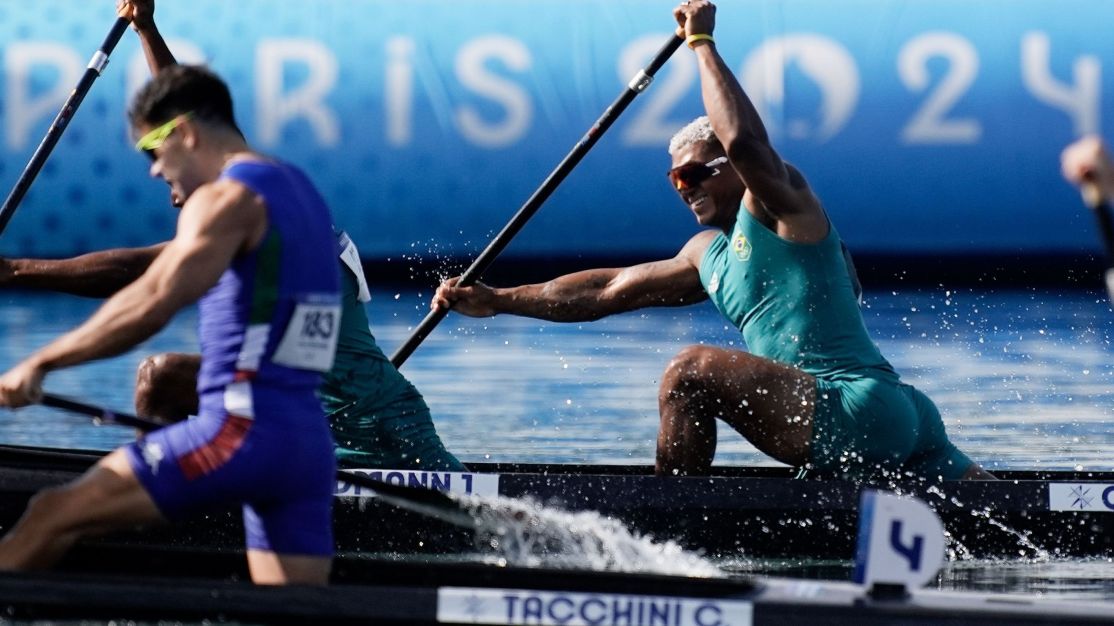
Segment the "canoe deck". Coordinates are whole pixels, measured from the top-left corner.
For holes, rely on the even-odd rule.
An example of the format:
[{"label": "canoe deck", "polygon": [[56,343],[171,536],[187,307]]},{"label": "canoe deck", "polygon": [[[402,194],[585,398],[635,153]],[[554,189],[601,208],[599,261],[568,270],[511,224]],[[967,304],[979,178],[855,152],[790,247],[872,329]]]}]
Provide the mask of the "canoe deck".
[{"label": "canoe deck", "polygon": [[[703,478],[661,478],[646,474],[649,468],[505,464],[480,466],[475,469],[498,475],[498,494],[513,498],[525,498],[574,511],[593,510],[621,521],[639,533],[704,551],[708,555],[759,558],[849,559],[853,556],[862,486],[845,481],[794,479],[787,468],[726,468],[723,475]],[[1092,506],[1092,510],[1050,510],[1050,484],[1086,486],[1093,500],[1102,501],[1103,487],[1114,484],[1114,473],[1012,472],[1004,480],[952,482],[936,486],[910,484],[901,487],[932,505],[944,522],[956,553],[971,557],[1114,556],[1114,508]],[[481,549],[471,532],[367,498],[345,497],[336,499],[334,527],[339,551],[374,553],[435,554],[469,552]],[[32,492],[70,479],[100,457],[96,452],[0,446],[0,524],[9,524],[20,514]],[[239,547],[243,538],[238,511],[221,511],[179,525],[116,537],[145,545]]]}]

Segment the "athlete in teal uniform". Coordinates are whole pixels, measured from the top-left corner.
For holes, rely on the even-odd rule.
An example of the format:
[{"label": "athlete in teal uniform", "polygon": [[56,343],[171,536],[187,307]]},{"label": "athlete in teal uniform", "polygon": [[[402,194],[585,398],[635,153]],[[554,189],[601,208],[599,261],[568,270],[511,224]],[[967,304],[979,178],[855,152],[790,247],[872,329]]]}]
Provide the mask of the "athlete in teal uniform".
[{"label": "athlete in teal uniform", "polygon": [[343,302],[340,337],[333,367],[326,375],[317,392],[331,424],[339,464],[347,467],[415,469],[465,471],[465,466],[446,450],[436,431],[424,398],[382,352],[370,331],[364,303],[369,297],[355,249],[342,233],[341,248],[353,251],[343,256],[348,271],[342,272],[342,290]]},{"label": "athlete in teal uniform", "polygon": [[[437,433],[423,397],[386,357],[370,331],[364,304],[370,297],[359,261],[359,253],[345,234],[338,233],[338,261],[343,267],[340,277],[343,295],[342,324],[333,368],[326,374],[317,392],[332,427],[339,465],[348,467],[465,471],[464,465],[446,450]],[[0,286],[52,290],[94,297],[108,297],[140,276],[166,244],[140,248],[109,250],[64,260],[0,259]],[[165,354],[147,358],[139,367],[136,389],[136,408],[138,414],[168,422],[178,421],[197,412],[196,381],[200,359],[193,354]],[[153,74],[177,63],[155,26],[153,0],[123,0],[117,10],[132,22],[141,39]]]},{"label": "athlete in teal uniform", "polygon": [[432,304],[475,316],[510,313],[557,321],[584,321],[649,306],[678,306],[710,299],[744,335],[750,353],[701,345],[686,347],[671,362],[662,377],[659,393],[660,426],[655,471],[665,475],[708,473],[714,457],[717,419],[726,422],[763,452],[785,463],[858,479],[900,471],[931,479],[991,477],[948,442],[939,413],[928,398],[903,382],[868,337],[857,303],[855,273],[837,233],[801,173],[781,159],[771,145],[759,115],[718,53],[713,38],[715,7],[706,0],[687,0],[673,11],[696,57],[706,114],[681,130],[670,143],[670,182],[701,224],[712,228],[694,236],[674,258],[623,268],[589,270],[556,278],[546,283],[509,288],[459,287],[455,278],[442,283]]},{"label": "athlete in teal uniform", "polygon": [[829,225],[828,236],[816,243],[795,243],[780,237],[742,208],[730,237],[720,232],[709,244],[698,269],[704,289],[719,311],[741,331],[751,353],[792,366],[815,377],[817,388],[813,416],[810,465],[820,471],[841,471],[857,476],[879,469],[894,470],[903,468],[918,475],[960,478],[972,462],[947,439],[939,412],[924,394],[902,381],[868,336],[859,308],[855,281],[837,231]]}]

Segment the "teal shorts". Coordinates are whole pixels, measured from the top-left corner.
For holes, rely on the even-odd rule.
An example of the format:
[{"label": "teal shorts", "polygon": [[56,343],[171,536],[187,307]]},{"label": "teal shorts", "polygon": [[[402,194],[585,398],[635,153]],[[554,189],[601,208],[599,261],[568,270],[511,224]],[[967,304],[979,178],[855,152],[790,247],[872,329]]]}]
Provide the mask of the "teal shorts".
[{"label": "teal shorts", "polygon": [[434,471],[467,471],[466,466],[445,448],[436,430],[427,407],[421,397],[405,398],[390,406],[367,410],[353,409],[329,416],[336,447],[338,466],[346,468],[410,469]]},{"label": "teal shorts", "polygon": [[949,441],[938,409],[927,396],[910,385],[871,377],[857,377],[834,380],[817,378],[817,397],[811,446],[811,466],[821,474],[834,474],[853,479],[865,480],[888,476],[901,472],[932,480],[952,480],[962,478],[973,462]]}]

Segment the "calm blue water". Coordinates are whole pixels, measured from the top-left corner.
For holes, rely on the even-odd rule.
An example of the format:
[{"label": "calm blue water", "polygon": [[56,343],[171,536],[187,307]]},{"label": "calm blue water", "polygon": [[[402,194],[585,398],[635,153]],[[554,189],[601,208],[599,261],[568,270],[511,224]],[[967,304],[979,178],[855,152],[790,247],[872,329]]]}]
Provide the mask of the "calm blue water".
[{"label": "calm blue water", "polygon": [[[1114,469],[1114,346],[1114,314],[1098,292],[990,291],[912,289],[869,293],[864,310],[872,334],[905,379],[925,390],[939,405],[953,440],[989,468],[1061,468]],[[739,337],[708,304],[682,309],[652,309],[585,324],[557,324],[507,316],[477,320],[450,314],[402,368],[418,386],[432,406],[439,430],[451,449],[464,459],[652,463],[657,422],[656,387],[667,361],[682,347],[695,342],[741,347]],[[165,350],[195,350],[195,313],[187,310],[160,334],[136,350],[120,357],[50,375],[46,389],[120,409],[131,409],[134,369],[144,355]],[[0,366],[6,367],[86,318],[96,308],[96,301],[56,295],[5,293],[0,301]],[[131,434],[123,429],[95,428],[72,416],[41,408],[27,408],[0,418],[0,440],[13,443],[111,448],[126,441]],[[378,292],[369,307],[374,331],[389,354],[425,315],[429,293]],[[722,427],[717,464],[772,464],[730,429]]]},{"label": "calm blue water", "polygon": [[[1059,468],[1114,469],[1114,348],[1111,344],[1114,314],[1099,291],[997,291],[933,288],[868,292],[864,311],[873,336],[904,377],[927,392],[940,406],[953,441],[988,468]],[[673,353],[692,342],[740,346],[740,338],[708,304],[684,309],[647,310],[586,324],[553,324],[509,316],[477,320],[450,315],[402,368],[426,396],[446,444],[464,460],[652,463],[657,423],[656,390],[660,374]],[[1011,590],[1114,600],[1114,565],[1107,560],[953,563],[943,578],[945,587]],[[162,332],[133,353],[49,376],[46,389],[119,409],[131,409],[134,368],[145,354],[195,349],[195,312],[186,311]],[[71,297],[10,292],[0,297],[0,366],[5,367],[91,315],[98,302]],[[0,415],[0,442],[107,449],[130,440],[130,430],[90,425],[86,420],[35,406]],[[376,292],[369,309],[375,333],[389,354],[426,314],[427,292]],[[773,464],[733,432],[721,427],[717,464]]]}]

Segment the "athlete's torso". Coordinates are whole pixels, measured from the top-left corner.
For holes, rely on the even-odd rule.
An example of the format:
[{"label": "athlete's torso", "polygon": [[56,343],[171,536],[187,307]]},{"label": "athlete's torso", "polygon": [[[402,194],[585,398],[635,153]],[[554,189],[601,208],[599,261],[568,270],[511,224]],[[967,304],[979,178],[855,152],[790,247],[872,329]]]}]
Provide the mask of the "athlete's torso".
[{"label": "athlete's torso", "polygon": [[371,333],[364,304],[370,297],[356,248],[344,233],[338,233],[343,268],[341,275],[342,314],[335,360],[333,366],[325,376],[318,391],[320,399],[327,415],[350,414],[379,410],[394,405],[404,411],[409,404],[423,404],[420,395],[410,382],[391,364]]},{"label": "athlete's torso", "polygon": [[221,177],[236,180],[263,198],[267,207],[268,229],[260,244],[248,253],[237,256],[215,286],[200,301],[201,368],[198,379],[201,416],[251,411],[250,397],[243,397],[242,382],[250,382],[251,390],[267,389],[269,393],[311,395],[332,362],[340,314],[336,240],[328,208],[309,180],[294,167],[275,161],[242,161],[226,167]]},{"label": "athlete's torso", "polygon": [[720,232],[710,243],[701,261],[700,276],[706,292],[719,311],[741,331],[749,349],[753,354],[795,367],[815,376],[868,375],[897,380],[897,375],[867,335],[837,231],[831,226],[828,236],[813,245],[787,241],[756,220],[742,205],[730,240]]}]

